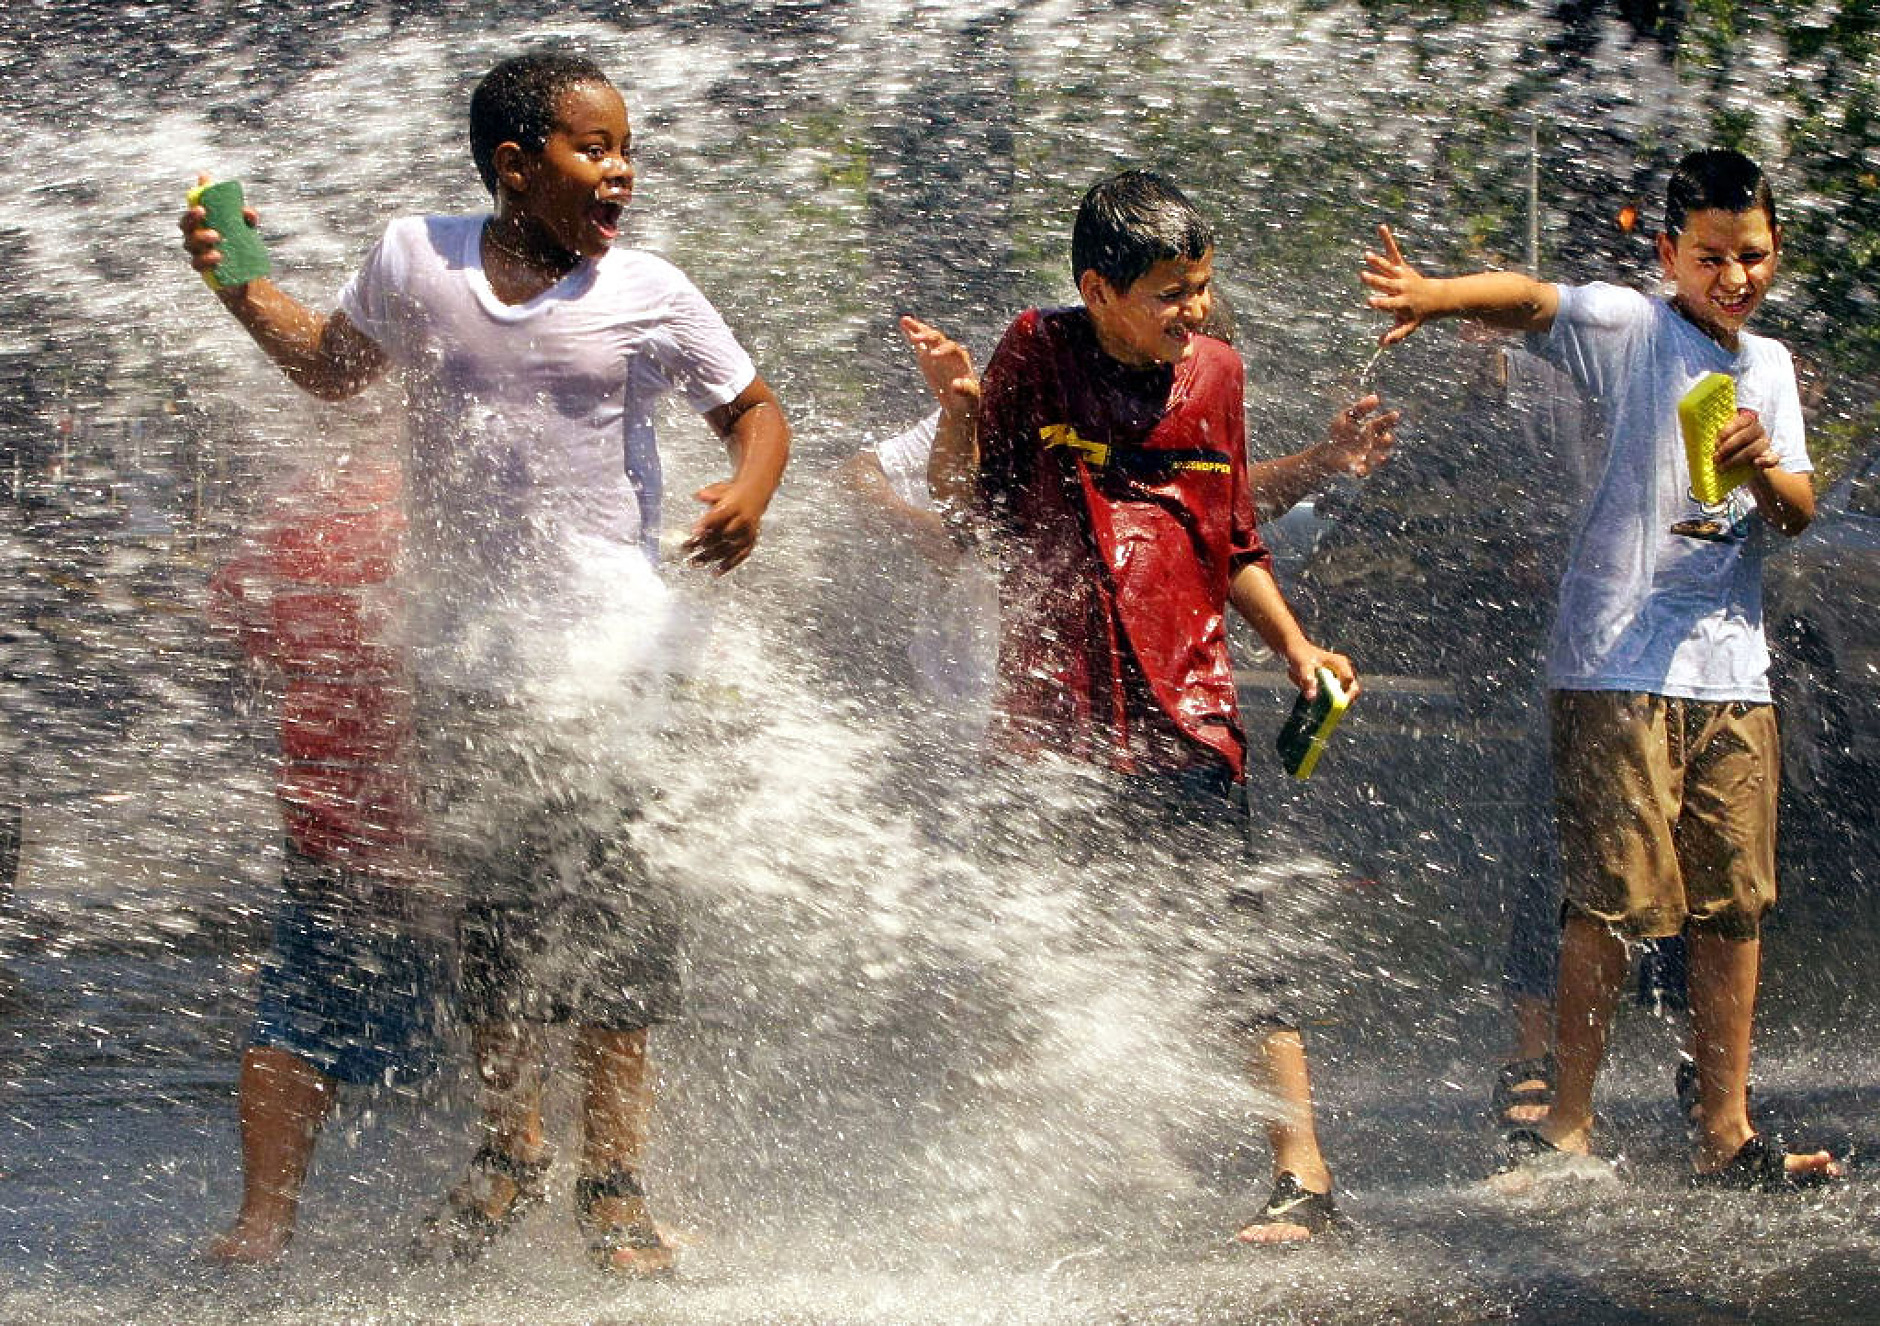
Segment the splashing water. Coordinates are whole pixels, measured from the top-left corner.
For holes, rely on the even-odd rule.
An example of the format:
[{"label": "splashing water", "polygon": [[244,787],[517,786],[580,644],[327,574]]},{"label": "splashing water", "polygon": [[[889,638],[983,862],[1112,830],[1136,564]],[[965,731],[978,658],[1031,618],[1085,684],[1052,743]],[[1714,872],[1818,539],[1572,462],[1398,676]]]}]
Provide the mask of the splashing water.
[{"label": "splashing water", "polygon": [[[1257,772],[1255,876],[1281,882],[1269,943],[1321,996],[1311,1036],[1324,1146],[1364,1240],[1275,1259],[1230,1244],[1268,1186],[1267,1153],[1234,1041],[1206,1032],[1209,951],[1192,936],[1215,899],[1161,843],[1121,843],[1094,861],[1062,840],[1092,796],[1074,769],[991,775],[904,678],[907,621],[918,615],[914,553],[868,536],[827,476],[836,461],[926,409],[891,315],[931,315],[986,351],[1017,307],[1065,299],[1068,217],[1090,179],[1122,163],[1166,167],[1221,221],[1222,271],[1242,325],[1253,446],[1274,455],[1314,439],[1356,365],[1322,352],[1377,332],[1351,278],[1376,221],[1455,239],[1442,187],[1525,169],[1526,142],[1495,108],[1553,28],[1536,7],[1409,32],[1352,5],[1202,12],[1185,5],[905,6],[806,2],[786,5],[550,6],[225,5],[216,25],[179,6],[19,5],[0,21],[0,122],[21,166],[0,231],[0,423],[16,463],[1,539],[12,591],[4,685],[27,813],[18,891],[0,924],[0,1314],[6,1321],[497,1320],[797,1321],[1386,1320],[1858,1319],[1879,1278],[1867,1187],[1781,1210],[1684,1192],[1667,1057],[1676,1028],[1622,1018],[1600,1107],[1634,1161],[1627,1179],[1519,1200],[1487,1190],[1479,1112],[1502,1033],[1496,975],[1508,881],[1532,855],[1524,714],[1460,697],[1439,659],[1390,664],[1309,786]],[[294,394],[186,270],[172,225],[196,170],[243,178],[289,290],[326,302],[391,215],[481,208],[460,125],[470,83],[497,58],[544,39],[573,40],[618,77],[634,115],[640,174],[631,239],[671,255],[722,308],[793,415],[798,451],[754,562],[720,583],[676,575],[576,645],[609,665],[651,648],[670,686],[613,693],[599,664],[567,670],[591,686],[543,700],[591,716],[582,767],[654,789],[643,848],[687,911],[687,1016],[656,1036],[660,1096],[648,1187],[687,1247],[679,1281],[613,1285],[580,1269],[564,1147],[548,1209],[470,1273],[408,1270],[395,1254],[471,1149],[466,1047],[419,1087],[349,1094],[323,1136],[294,1247],[278,1272],[210,1275],[191,1258],[239,1192],[232,1082],[280,875],[270,709],[238,706],[237,667],[202,627],[209,574],[291,474],[385,445],[401,412],[389,389],[336,408]],[[1872,916],[1811,905],[1804,889],[1771,942],[1756,1087],[1777,1122],[1860,1145],[1876,1074],[1858,1049],[1874,1008],[1860,960]],[[1646,135],[1698,129],[1703,107],[1614,25],[1591,70],[1563,79],[1554,104],[1582,169],[1597,175]],[[1358,376],[1429,407],[1402,447],[1438,453],[1462,371],[1420,340]],[[724,468],[707,430],[679,411],[659,419],[673,508]],[[1285,713],[1284,682],[1246,650],[1245,721],[1259,753]],[[1435,135],[1415,88],[1453,87],[1453,136]],[[1309,600],[1337,644],[1341,588],[1316,582]],[[1442,637],[1401,600],[1375,630]],[[1474,176],[1457,157],[1507,129]],[[1494,639],[1506,670],[1530,645]],[[641,623],[671,612],[656,648]]]}]

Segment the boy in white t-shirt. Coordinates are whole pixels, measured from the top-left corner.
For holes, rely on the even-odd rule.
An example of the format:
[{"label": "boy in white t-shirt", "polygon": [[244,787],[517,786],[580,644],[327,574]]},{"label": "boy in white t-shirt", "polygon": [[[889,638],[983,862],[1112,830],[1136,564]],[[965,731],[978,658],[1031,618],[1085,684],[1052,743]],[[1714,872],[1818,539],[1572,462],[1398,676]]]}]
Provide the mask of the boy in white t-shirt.
[{"label": "boy in white t-shirt", "polygon": [[[1507,1167],[1550,1153],[1591,1151],[1593,1087],[1618,990],[1627,972],[1625,940],[1688,934],[1692,1028],[1700,1100],[1693,1181],[1765,1192],[1838,1176],[1841,1169],[1826,1151],[1792,1154],[1749,1124],[1746,1091],[1763,916],[1774,901],[1777,746],[1761,612],[1761,564],[1768,526],[1794,536],[1813,519],[1814,502],[1792,359],[1781,343],[1743,331],[1774,278],[1782,234],[1763,172],[1739,152],[1711,149],[1687,154],[1671,176],[1658,252],[1673,297],[1659,300],[1614,285],[1554,286],[1508,271],[1429,279],[1407,264],[1388,228],[1380,228],[1383,253],[1366,252],[1369,304],[1396,318],[1382,343],[1397,342],[1436,317],[1468,317],[1529,334],[1530,348],[1570,374],[1602,411],[1608,449],[1562,580],[1546,668],[1566,902],[1556,1010],[1556,1091],[1544,1120],[1508,1135]],[[1707,371],[1733,376],[1740,410],[1716,438],[1717,468],[1748,466],[1752,476],[1721,513],[1698,511],[1679,427],[1678,402]]]},{"label": "boy in white t-shirt", "polygon": [[[576,1190],[577,1215],[597,1264],[630,1274],[659,1274],[674,1257],[650,1217],[639,1177],[650,1105],[647,1028],[671,1016],[678,996],[672,901],[648,877],[631,845],[634,795],[607,772],[617,761],[594,740],[632,700],[619,655],[647,636],[663,597],[642,546],[658,473],[634,439],[645,439],[654,398],[675,389],[722,435],[735,462],[732,477],[697,491],[704,508],[683,547],[692,562],[728,572],[749,556],[788,457],[790,430],[775,396],[711,305],[676,268],[649,253],[612,247],[635,181],[625,102],[594,63],[545,50],[504,61],[483,78],[470,100],[471,153],[496,206],[491,216],[395,219],[329,315],[312,311],[263,278],[217,295],[291,380],[323,399],[349,397],[394,365],[407,392],[412,644],[433,856],[462,894],[463,1001],[485,1090],[483,1144],[414,1251],[472,1258],[541,1198],[548,1157],[542,1130],[542,1027],[571,1023],[582,1080],[583,1143]],[[219,237],[193,206],[180,222],[194,267],[207,274],[220,263]]]}]

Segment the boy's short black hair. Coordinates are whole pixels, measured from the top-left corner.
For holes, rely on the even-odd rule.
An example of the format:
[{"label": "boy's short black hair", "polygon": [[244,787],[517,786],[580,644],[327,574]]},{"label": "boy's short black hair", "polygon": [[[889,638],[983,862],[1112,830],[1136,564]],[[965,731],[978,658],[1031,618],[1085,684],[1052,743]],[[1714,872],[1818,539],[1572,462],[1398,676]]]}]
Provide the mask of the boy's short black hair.
[{"label": "boy's short black hair", "polygon": [[1669,180],[1666,193],[1666,232],[1674,239],[1682,232],[1689,212],[1713,209],[1739,213],[1762,208],[1772,231],[1779,226],[1772,193],[1762,169],[1746,155],[1732,149],[1703,149],[1686,154],[1678,163]]},{"label": "boy's short black hair", "polygon": [[1214,247],[1212,226],[1171,181],[1150,171],[1126,170],[1098,182],[1086,193],[1077,213],[1072,236],[1073,278],[1080,281],[1085,271],[1095,271],[1119,291],[1125,290],[1160,260],[1178,257],[1197,261]]},{"label": "boy's short black hair", "polygon": [[533,153],[543,150],[554,125],[555,108],[562,95],[572,87],[594,83],[609,84],[606,74],[592,61],[571,51],[550,49],[531,52],[505,60],[489,71],[476,86],[470,101],[470,135],[473,160],[486,187],[493,196],[498,192],[493,153],[502,142],[514,142]]}]

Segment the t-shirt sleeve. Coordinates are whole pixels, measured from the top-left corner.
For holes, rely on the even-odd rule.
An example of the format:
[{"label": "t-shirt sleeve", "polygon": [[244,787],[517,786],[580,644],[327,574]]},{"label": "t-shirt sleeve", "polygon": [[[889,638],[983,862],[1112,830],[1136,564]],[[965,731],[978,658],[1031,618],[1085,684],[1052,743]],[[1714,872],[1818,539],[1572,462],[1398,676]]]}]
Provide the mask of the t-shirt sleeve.
[{"label": "t-shirt sleeve", "polygon": [[1244,411],[1244,380],[1238,372],[1233,379],[1230,407],[1233,413],[1232,466],[1233,497],[1228,567],[1230,577],[1249,564],[1261,564],[1271,569],[1272,557],[1257,528],[1257,517],[1249,473]]},{"label": "t-shirt sleeve", "polygon": [[1600,398],[1612,395],[1626,367],[1634,334],[1650,323],[1651,302],[1637,291],[1606,283],[1593,283],[1583,286],[1558,285],[1559,305],[1550,330],[1528,335],[1527,349],[1569,374],[1582,390]]},{"label": "t-shirt sleeve", "polygon": [[921,509],[930,509],[933,505],[928,480],[928,464],[937,434],[940,412],[936,410],[908,429],[881,442],[873,449],[889,484],[896,496],[909,505]]},{"label": "t-shirt sleeve", "polygon": [[[1814,467],[1806,447],[1804,420],[1792,355],[1783,344],[1772,340],[1764,343],[1763,356],[1767,361],[1759,367],[1758,385],[1740,384],[1738,406],[1757,410],[1782,470],[1792,473],[1812,472]],[[1759,387],[1767,399],[1757,399]]]},{"label": "t-shirt sleeve", "polygon": [[413,218],[400,218],[390,223],[359,269],[341,290],[337,307],[353,325],[395,362],[399,362],[399,349],[407,340],[397,332],[397,293],[404,288],[409,269],[407,250],[410,227],[419,222]]},{"label": "t-shirt sleeve", "polygon": [[667,297],[663,325],[652,343],[653,355],[668,383],[683,397],[694,411],[703,414],[734,399],[758,377],[755,365],[714,306],[687,278],[673,269],[674,283]]},{"label": "t-shirt sleeve", "polygon": [[982,376],[982,400],[979,427],[978,503],[982,513],[999,523],[1009,525],[1015,517],[1024,460],[1038,443],[1034,420],[1044,354],[1037,310],[1022,314],[1006,332]]}]

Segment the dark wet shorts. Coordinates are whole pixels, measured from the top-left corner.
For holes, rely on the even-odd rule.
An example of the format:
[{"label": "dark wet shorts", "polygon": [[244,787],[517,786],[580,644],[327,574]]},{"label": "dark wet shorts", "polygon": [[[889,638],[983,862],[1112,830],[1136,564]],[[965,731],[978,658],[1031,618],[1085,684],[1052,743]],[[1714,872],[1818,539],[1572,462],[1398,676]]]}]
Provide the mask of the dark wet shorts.
[{"label": "dark wet shorts", "polygon": [[654,885],[630,843],[627,810],[616,808],[606,814],[620,826],[612,832],[589,831],[584,824],[602,813],[592,806],[566,823],[549,816],[540,830],[546,839],[540,846],[526,842],[506,857],[469,864],[469,895],[459,923],[462,1016],[473,1025],[513,1021],[560,1022],[617,1031],[634,1030],[677,1017],[680,1008],[679,923],[670,895]]},{"label": "dark wet shorts", "polygon": [[449,890],[462,900],[459,925],[461,1014],[472,1026],[514,1021],[563,1023],[614,1031],[635,1030],[677,1017],[681,1001],[679,908],[671,887],[654,878],[634,844],[641,796],[600,761],[575,757],[576,740],[501,700],[455,692],[420,693],[427,824],[432,857]]},{"label": "dark wet shorts", "polygon": [[1161,913],[1166,923],[1148,928],[1170,944],[1178,967],[1203,969],[1207,1018],[1217,1025],[1244,1032],[1260,1032],[1316,1020],[1320,996],[1330,985],[1322,978],[1325,942],[1313,920],[1323,890],[1304,874],[1301,857],[1291,847],[1251,819],[1246,785],[1235,782],[1225,767],[1208,765],[1180,771],[1112,777],[1096,803],[1091,833],[1093,877],[1111,876],[1107,891],[1128,893],[1133,905]]},{"label": "dark wet shorts", "polygon": [[287,896],[277,917],[272,948],[261,966],[256,1014],[249,1043],[290,1053],[333,1079],[349,1085],[393,1084],[422,1076],[434,1068],[438,1020],[435,1016],[442,990],[442,957],[436,944],[402,932],[357,900],[362,891],[352,887],[346,870],[311,859],[289,848],[284,874]]}]

